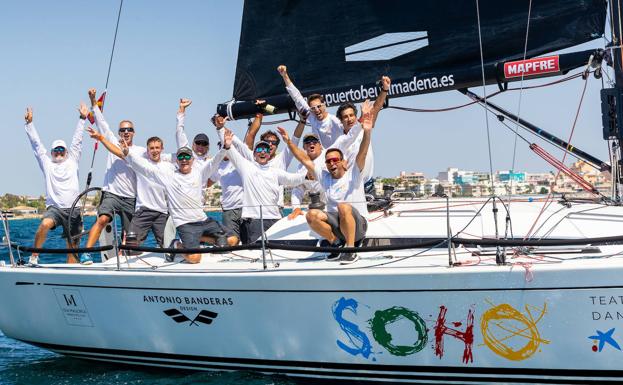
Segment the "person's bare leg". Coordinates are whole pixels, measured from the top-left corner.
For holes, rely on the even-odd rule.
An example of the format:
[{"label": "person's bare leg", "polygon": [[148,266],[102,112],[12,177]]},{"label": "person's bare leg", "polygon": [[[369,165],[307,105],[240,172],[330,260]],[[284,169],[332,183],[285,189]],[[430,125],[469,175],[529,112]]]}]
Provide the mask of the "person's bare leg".
[{"label": "person's bare leg", "polygon": [[234,246],[238,245],[239,241],[239,238],[236,236],[231,236],[227,238],[227,242],[229,246]]},{"label": "person's bare leg", "polygon": [[326,239],[331,243],[334,243],[338,238],[333,234],[332,229],[328,222],[327,223],[328,218],[327,214],[320,210],[315,209],[311,209],[306,215],[306,219],[311,229],[322,237]]},{"label": "person's bare leg", "polygon": [[188,263],[195,264],[199,263],[201,260],[201,254],[197,254],[199,253],[195,254],[183,254],[183,256]]},{"label": "person's bare leg", "polygon": [[[47,234],[54,226],[54,221],[50,218],[44,218],[41,222],[36,232],[34,242],[34,248],[41,248],[46,240]],[[32,252],[32,257],[38,257],[39,253]]]},{"label": "person's bare leg", "polygon": [[354,247],[355,239],[355,229],[356,225],[355,220],[353,216],[352,209],[352,205],[345,203],[339,203],[337,208],[339,217],[340,229],[345,238],[347,247]]},{"label": "person's bare leg", "polygon": [[[77,255],[73,253],[71,253],[67,255],[67,263],[78,263],[79,261]],[[77,248],[79,245],[79,241],[76,241],[72,242],[66,241],[67,248]]]},{"label": "person's bare leg", "polygon": [[98,240],[103,229],[110,223],[111,219],[108,215],[103,215],[98,216],[96,221],[91,228],[89,232],[88,241],[87,239],[86,247],[93,247]]}]

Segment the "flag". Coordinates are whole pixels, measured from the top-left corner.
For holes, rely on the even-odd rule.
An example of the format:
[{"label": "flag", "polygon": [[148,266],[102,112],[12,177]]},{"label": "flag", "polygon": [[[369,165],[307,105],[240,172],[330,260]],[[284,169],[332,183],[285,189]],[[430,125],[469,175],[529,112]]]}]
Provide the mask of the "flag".
[{"label": "flag", "polygon": [[[103,112],[103,107],[106,94],[106,91],[104,91],[101,95],[97,101],[97,105],[102,112]],[[90,111],[87,117],[90,123],[93,124],[95,123],[95,119],[93,113],[91,112]]]}]

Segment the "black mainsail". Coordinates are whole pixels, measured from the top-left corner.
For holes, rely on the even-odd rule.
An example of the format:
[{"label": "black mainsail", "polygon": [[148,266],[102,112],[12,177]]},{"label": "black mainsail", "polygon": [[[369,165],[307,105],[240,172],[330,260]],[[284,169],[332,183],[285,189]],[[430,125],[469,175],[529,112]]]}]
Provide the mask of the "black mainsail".
[{"label": "black mainsail", "polygon": [[[376,96],[375,82],[382,73],[392,77],[392,97],[459,89],[482,84],[482,78],[476,2],[443,2],[431,0],[360,1],[292,0],[258,1],[245,0],[242,27],[232,103],[218,105],[218,112],[233,119],[249,116],[256,111],[252,101],[258,98],[266,99],[281,112],[293,107],[275,67],[285,63],[293,80],[303,94],[318,93],[325,95],[328,105],[351,101],[359,101]],[[511,62],[523,59],[529,0],[502,2],[491,0],[479,0],[479,8],[486,83],[492,84],[518,80],[517,71],[524,70],[524,75],[545,76],[560,74],[585,64],[592,51],[556,56],[547,61],[537,59],[532,62]],[[602,0],[533,0],[526,57],[531,58],[592,40],[603,35],[606,16],[606,3]]]}]

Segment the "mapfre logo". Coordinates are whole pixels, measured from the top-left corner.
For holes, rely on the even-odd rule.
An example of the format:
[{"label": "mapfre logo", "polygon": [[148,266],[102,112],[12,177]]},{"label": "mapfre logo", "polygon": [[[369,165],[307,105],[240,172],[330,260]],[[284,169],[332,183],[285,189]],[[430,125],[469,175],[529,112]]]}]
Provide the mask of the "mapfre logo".
[{"label": "mapfre logo", "polygon": [[504,64],[504,75],[506,79],[514,78],[523,76],[526,77],[549,73],[553,73],[560,72],[559,60],[559,56],[551,56],[549,57],[544,57],[518,61],[508,62]]}]

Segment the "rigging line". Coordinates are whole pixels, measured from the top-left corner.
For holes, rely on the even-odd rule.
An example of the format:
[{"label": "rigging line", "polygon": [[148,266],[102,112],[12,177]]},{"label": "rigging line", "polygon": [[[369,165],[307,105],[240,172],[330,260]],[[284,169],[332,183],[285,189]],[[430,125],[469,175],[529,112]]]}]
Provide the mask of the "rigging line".
[{"label": "rigging line", "polygon": [[[479,0],[476,0],[477,21],[478,27],[478,33],[480,53],[481,65],[482,81],[483,97],[485,106],[487,106],[486,82],[485,78],[483,48],[482,43],[481,28],[479,8]],[[490,173],[491,187],[493,196],[495,192],[494,190],[493,177],[493,167],[491,147],[490,134],[489,124],[488,117],[488,111],[489,110],[485,109],[485,118],[487,138]]]},{"label": "rigging line", "polygon": [[623,32],[621,16],[621,0],[617,0],[618,12],[618,17],[619,21],[618,25],[619,31],[619,37],[617,43],[621,57],[620,67],[621,66],[623,66],[623,43],[621,40],[621,36],[623,36]]},{"label": "rigging line", "polygon": [[119,24],[121,13],[122,12],[123,0],[120,0],[120,4],[118,14],[116,25],[113,42],[110,58],[109,63],[106,81],[105,86],[105,90],[107,90],[109,82],[109,78],[111,70],[114,54],[116,43]]},{"label": "rigging line", "polygon": [[[511,173],[514,173],[516,163],[517,141],[517,131],[518,131],[522,100],[523,90],[523,85],[525,76],[525,72],[522,71],[520,83],[520,89],[518,101],[517,117],[514,132],[516,133],[514,140],[512,162]],[[528,43],[531,12],[532,0],[530,0],[529,4],[528,15],[524,48],[523,60],[526,61],[527,51],[527,47]],[[510,188],[508,192],[508,200],[509,210],[510,212],[511,198],[513,187],[514,178],[512,174],[510,176]]]},{"label": "rigging line", "polygon": [[[528,239],[532,238],[532,232],[538,221],[543,213],[546,206],[547,200],[550,200],[553,195],[552,191],[561,172],[560,168],[554,177],[554,182],[546,200],[535,220],[531,226],[524,239]],[[587,87],[589,77],[587,76],[585,80],[584,79],[584,84],[580,99],[571,130],[567,143],[571,144],[571,139],[572,139],[579,115],[584,98]],[[568,148],[565,147],[563,157],[561,162],[564,164],[566,158],[569,153]]]}]

